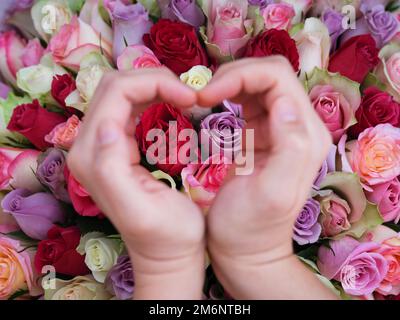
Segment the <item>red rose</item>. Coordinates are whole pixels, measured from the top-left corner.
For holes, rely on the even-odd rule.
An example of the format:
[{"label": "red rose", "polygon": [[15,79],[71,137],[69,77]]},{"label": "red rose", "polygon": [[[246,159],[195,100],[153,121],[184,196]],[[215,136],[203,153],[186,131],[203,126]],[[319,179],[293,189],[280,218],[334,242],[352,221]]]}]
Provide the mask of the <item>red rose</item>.
[{"label": "red rose", "polygon": [[101,217],[103,216],[100,209],[97,206],[89,194],[86,190],[72,175],[66,166],[64,170],[64,175],[67,182],[67,190],[74,208],[77,213],[82,216],[88,216],[92,217],[97,216]]},{"label": "red rose", "polygon": [[84,255],[81,255],[75,250],[79,244],[81,235],[79,229],[75,226],[64,228],[57,226],[53,226],[48,232],[48,239],[39,242],[37,251],[34,260],[35,268],[38,274],[41,274],[43,266],[50,265],[54,266],[57,273],[72,276],[85,275],[90,272],[84,261]]},{"label": "red rose", "polygon": [[388,123],[396,127],[400,126],[400,104],[395,101],[391,95],[374,87],[370,87],[364,91],[364,96],[360,105],[355,114],[358,123],[350,128],[350,135],[356,138],[362,131],[368,128],[373,127],[379,124]]},{"label": "red rose", "polygon": [[194,66],[199,65],[209,66],[208,56],[198,39],[195,28],[187,24],[180,22],[175,22],[165,19],[161,19],[151,27],[150,33],[143,36],[143,40],[146,46],[152,50],[160,62],[179,75],[187,71]]},{"label": "red rose", "polygon": [[34,100],[32,103],[24,104],[17,106],[14,110],[7,128],[8,130],[17,132],[23,135],[37,148],[43,150],[51,146],[44,138],[57,125],[66,121],[68,119],[60,114],[54,112],[50,112],[41,106],[38,100]]},{"label": "red rose", "polygon": [[172,151],[177,159],[177,161],[169,161],[172,156],[169,152],[170,146],[170,140],[174,139],[178,140],[174,133],[170,131],[169,121],[176,121],[176,134],[179,135],[180,131],[184,129],[190,129],[194,130],[190,121],[177,109],[165,103],[153,105],[142,114],[140,121],[136,128],[136,139],[137,139],[140,151],[148,157],[152,157],[152,155],[146,153],[151,145],[156,142],[146,140],[148,132],[152,129],[159,129],[164,132],[166,145],[165,150],[165,157],[157,153],[156,155],[160,161],[153,160],[156,162],[156,166],[161,170],[172,176],[178,175],[187,164],[188,163],[182,163],[177,155],[181,147],[186,144],[189,139],[182,141],[176,141],[176,149]]},{"label": "red rose", "polygon": [[375,40],[373,39],[371,35],[367,34],[354,37],[346,41],[336,53],[331,57],[329,67],[329,72],[338,72],[344,76],[354,81],[361,83],[367,75],[379,62],[378,51]]},{"label": "red rose", "polygon": [[69,94],[76,89],[76,84],[74,79],[68,74],[64,74],[62,75],[58,75],[54,76],[51,86],[51,94],[54,99],[59,103],[62,108],[66,110],[69,116],[74,114],[80,117],[82,116],[82,112],[74,108],[66,106],[65,101]]},{"label": "red rose", "polygon": [[265,57],[275,55],[280,55],[285,56],[289,60],[293,67],[295,71],[299,71],[299,54],[294,40],[290,36],[286,30],[270,29],[258,35],[254,39],[250,40],[246,48],[244,57]]}]

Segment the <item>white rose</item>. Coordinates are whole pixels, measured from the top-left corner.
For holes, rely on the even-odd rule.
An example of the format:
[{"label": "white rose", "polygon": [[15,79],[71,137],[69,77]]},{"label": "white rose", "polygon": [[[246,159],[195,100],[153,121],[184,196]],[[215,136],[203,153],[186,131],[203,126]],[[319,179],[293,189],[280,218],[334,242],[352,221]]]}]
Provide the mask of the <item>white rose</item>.
[{"label": "white rose", "polygon": [[107,69],[106,67],[99,65],[93,65],[88,67],[81,69],[78,73],[76,80],[76,87],[84,101],[89,102],[93,96],[96,89],[100,81]]},{"label": "white rose", "polygon": [[181,74],[180,77],[181,81],[186,84],[192,88],[196,90],[200,90],[204,88],[211,80],[212,78],[212,74],[211,70],[206,67],[201,65],[198,65],[193,67],[188,71],[186,72]]},{"label": "white rose", "polygon": [[55,287],[53,288],[45,289],[45,294],[44,296],[45,300],[108,300],[112,298],[112,296],[106,289],[104,285],[95,281],[92,276],[78,276],[70,280],[55,279]]},{"label": "white rose", "polygon": [[77,249],[77,250],[81,255],[86,254],[85,258],[85,262],[88,268],[91,270],[94,277],[99,283],[104,283],[107,273],[116,263],[119,256],[123,250],[123,243],[121,239],[108,237],[101,233],[97,232],[90,232],[83,236]]},{"label": "white rose", "polygon": [[36,65],[20,69],[17,73],[17,86],[21,89],[29,94],[33,98],[38,98],[43,95],[47,94],[51,89],[51,85],[53,78],[54,74],[52,69],[48,67],[38,64],[40,65]]}]

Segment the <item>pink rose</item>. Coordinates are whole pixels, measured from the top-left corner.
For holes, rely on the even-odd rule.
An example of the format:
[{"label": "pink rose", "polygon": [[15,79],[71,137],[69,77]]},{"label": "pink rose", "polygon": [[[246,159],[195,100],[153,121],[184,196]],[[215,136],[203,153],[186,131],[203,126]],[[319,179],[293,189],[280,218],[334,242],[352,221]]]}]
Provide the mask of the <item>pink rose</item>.
[{"label": "pink rose", "polygon": [[3,190],[13,188],[24,188],[33,192],[42,190],[43,188],[35,175],[37,164],[37,158],[39,154],[39,151],[26,149],[0,148],[0,190]]},{"label": "pink rose", "polygon": [[190,164],[182,170],[181,175],[184,188],[189,197],[205,211],[210,207],[213,201],[227,174],[229,167],[228,160],[217,154],[207,159],[203,164]]},{"label": "pink rose", "polygon": [[396,52],[398,53],[393,54],[386,63],[387,73],[387,75],[393,87],[400,96],[400,52]]},{"label": "pink rose", "polygon": [[320,246],[318,254],[318,267],[322,275],[330,280],[334,279],[341,282],[343,288],[346,293],[351,295],[358,296],[368,295],[374,292],[380,285],[383,280],[386,276],[388,271],[388,264],[384,256],[376,251],[380,248],[379,244],[372,242],[361,243],[350,237],[347,236],[339,240],[329,242],[329,248],[325,246]]},{"label": "pink rose", "polygon": [[84,22],[76,16],[74,16],[69,24],[63,25],[58,33],[54,36],[52,38],[49,44],[49,49],[52,54],[54,61],[59,64],[70,68],[75,71],[79,71],[80,62],[84,56],[92,52],[97,52],[105,54],[107,58],[111,57],[111,47],[106,42],[102,41],[100,37],[91,26]]},{"label": "pink rose", "polygon": [[78,134],[81,123],[80,119],[76,115],[72,115],[67,121],[56,126],[49,134],[45,136],[45,141],[49,143],[54,145],[54,147],[66,150],[70,149]]},{"label": "pink rose", "polygon": [[316,111],[330,132],[335,143],[337,143],[346,130],[348,128],[353,124],[354,116],[354,110],[343,94],[337,91],[331,85],[316,85],[310,92],[309,96]]},{"label": "pink rose", "polygon": [[381,247],[377,251],[386,259],[388,266],[388,271],[385,277],[377,290],[377,292],[383,295],[400,295],[400,236],[398,235],[396,236],[385,240],[381,243]]},{"label": "pink rose", "polygon": [[322,227],[322,235],[326,237],[331,237],[337,235],[342,232],[350,229],[351,225],[349,219],[351,216],[351,209],[347,201],[339,197],[335,193],[331,192],[328,196],[322,198],[320,202],[321,202],[321,214],[319,220]]},{"label": "pink rose", "polygon": [[270,4],[264,9],[262,14],[264,19],[265,27],[266,30],[273,29],[277,29],[281,30],[282,29],[287,30],[291,27],[291,23],[296,14],[292,5],[285,3],[278,3],[276,4]]},{"label": "pink rose", "polygon": [[400,103],[400,42],[400,38],[398,35],[398,40],[394,41],[382,48],[379,54],[380,63],[379,64],[375,71],[376,75],[381,82],[386,85],[386,91],[394,97],[396,101]]},{"label": "pink rose", "polygon": [[15,293],[19,290],[24,290],[28,289],[31,296],[38,296],[41,292],[37,282],[37,277],[34,272],[34,269],[32,265],[34,253],[31,249],[25,249],[19,241],[8,238],[6,236],[0,235],[0,266],[1,264],[0,273],[0,300],[5,300]]},{"label": "pink rose", "polygon": [[25,41],[14,31],[7,31],[0,34],[0,75],[8,82],[14,86],[16,86],[16,74],[18,70],[24,67],[21,57],[24,51]]},{"label": "pink rose", "polygon": [[145,46],[141,45],[132,45],[125,48],[121,54],[117,59],[117,64],[118,70],[129,70],[143,68],[153,68],[162,66],[161,62],[158,59],[154,54],[152,50],[151,50]]},{"label": "pink rose", "polygon": [[28,42],[28,43],[24,49],[23,53],[21,57],[21,58],[25,68],[30,66],[39,64],[45,50],[44,49],[41,45],[39,40],[37,39],[33,39]]},{"label": "pink rose", "polygon": [[393,180],[400,174],[400,129],[396,128],[389,124],[380,124],[375,127],[368,128],[359,135],[358,140],[347,143],[346,147],[349,151],[347,154],[351,166],[354,172],[358,174],[367,189],[372,186]]},{"label": "pink rose", "polygon": [[[237,0],[212,0],[203,2],[203,9],[208,18],[207,35],[207,43],[218,46],[221,56],[232,56],[237,57],[241,55],[245,47],[251,36],[248,30],[252,27],[252,20],[247,20],[247,13],[248,5],[247,1]],[[210,54],[213,55],[213,50],[210,50]]]},{"label": "pink rose", "polygon": [[367,196],[368,200],[378,205],[379,210],[385,222],[393,221],[397,224],[400,219],[400,182],[397,176],[396,178],[388,182],[371,186],[372,191],[367,192]]}]

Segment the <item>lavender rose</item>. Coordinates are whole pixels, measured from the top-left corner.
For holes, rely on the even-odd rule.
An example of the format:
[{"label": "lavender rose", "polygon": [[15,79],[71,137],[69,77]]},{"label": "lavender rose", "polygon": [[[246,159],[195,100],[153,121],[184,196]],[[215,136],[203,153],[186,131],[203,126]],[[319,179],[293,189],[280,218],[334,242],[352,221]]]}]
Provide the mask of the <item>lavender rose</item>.
[{"label": "lavender rose", "polygon": [[133,295],[134,289],[134,278],[132,266],[130,259],[128,255],[122,255],[117,259],[117,263],[110,269],[106,277],[105,281],[105,285],[108,291],[115,295],[118,299],[123,300],[131,299]]},{"label": "lavender rose", "polygon": [[275,3],[275,1],[273,0],[248,0],[249,5],[257,6],[261,8],[262,9],[266,7],[266,6],[270,4]]},{"label": "lavender rose", "polygon": [[34,239],[42,240],[46,238],[48,230],[52,228],[55,223],[63,223],[65,220],[65,213],[59,201],[52,195],[48,193],[33,193],[26,189],[15,189],[6,195],[2,201],[1,206],[4,212],[12,215],[15,219],[22,230],[25,234]]},{"label": "lavender rose", "polygon": [[8,94],[11,90],[9,86],[1,82],[0,83],[0,98],[5,99],[7,99],[8,95]]},{"label": "lavender rose", "polygon": [[227,100],[224,100],[223,103],[223,109],[224,111],[228,111],[235,115],[235,116],[239,118],[243,118],[243,109],[242,105],[233,103]]},{"label": "lavender rose", "polygon": [[118,57],[126,47],[126,46],[133,45],[143,44],[142,38],[144,34],[148,33],[153,23],[149,19],[147,10],[139,3],[135,4],[126,4],[120,0],[117,0],[113,6],[109,9],[112,20],[114,37],[113,44],[113,57],[116,62]]},{"label": "lavender rose", "polygon": [[322,20],[327,27],[328,29],[331,40],[331,50],[332,52],[336,50],[337,48],[337,41],[340,35],[344,33],[345,29],[343,29],[342,23],[344,16],[344,15],[334,10],[330,9],[329,9],[324,12],[324,13],[322,17]]},{"label": "lavender rose", "polygon": [[56,198],[62,201],[70,203],[70,199],[66,187],[66,183],[64,175],[65,159],[64,153],[60,150],[55,148],[50,148],[45,153],[41,154],[38,160],[38,166],[36,174],[39,181],[44,185],[49,188]]},{"label": "lavender rose", "polygon": [[321,233],[321,226],[318,222],[318,218],[320,211],[320,207],[319,202],[311,198],[307,202],[298,217],[295,223],[294,229],[293,238],[299,245],[311,244],[317,242]]},{"label": "lavender rose", "polygon": [[159,5],[161,12],[162,18],[173,20],[178,20],[198,28],[204,24],[205,17],[201,9],[197,5],[195,0],[158,0]]},{"label": "lavender rose", "polygon": [[327,176],[328,170],[328,165],[327,161],[324,161],[321,167],[319,172],[318,172],[317,176],[314,181],[313,185],[313,189],[316,190],[318,190],[322,182],[325,178]]}]

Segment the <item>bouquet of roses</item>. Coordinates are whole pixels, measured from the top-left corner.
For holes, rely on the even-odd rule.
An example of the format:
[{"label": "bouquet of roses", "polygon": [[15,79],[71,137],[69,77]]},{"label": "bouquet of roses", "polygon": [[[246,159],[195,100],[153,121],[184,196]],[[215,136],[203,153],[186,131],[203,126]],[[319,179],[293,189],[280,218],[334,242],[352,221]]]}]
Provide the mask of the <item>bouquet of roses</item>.
[{"label": "bouquet of roses", "polygon": [[[44,298],[49,299],[130,299],[134,290],[134,270],[120,236],[83,187],[69,171],[66,162],[66,155],[73,144],[97,86],[105,73],[113,69],[124,70],[165,66],[178,75],[183,82],[197,90],[203,89],[221,64],[240,58],[282,55],[287,58],[303,83],[313,106],[331,133],[334,144],[316,179],[308,200],[298,217],[293,232],[294,248],[299,257],[326,285],[343,298],[380,299],[400,299],[400,94],[400,2],[387,0],[335,1],[283,0],[15,0],[0,3],[0,196],[0,299]],[[168,121],[176,121],[176,133],[189,129],[205,132],[200,141],[219,154],[241,143],[238,131],[246,126],[241,106],[226,101],[210,111],[196,106],[183,112],[165,103],[152,105],[139,117],[135,135],[143,156],[152,146],[145,136],[155,127],[168,135]],[[151,163],[144,156],[142,161],[156,179],[163,179],[173,188],[179,189],[206,211],[224,180],[229,164],[212,164],[210,158],[201,164],[168,161],[168,153],[166,161]],[[211,299],[229,298],[208,267],[204,295]],[[179,150],[183,144],[179,143],[174,146]]]}]

